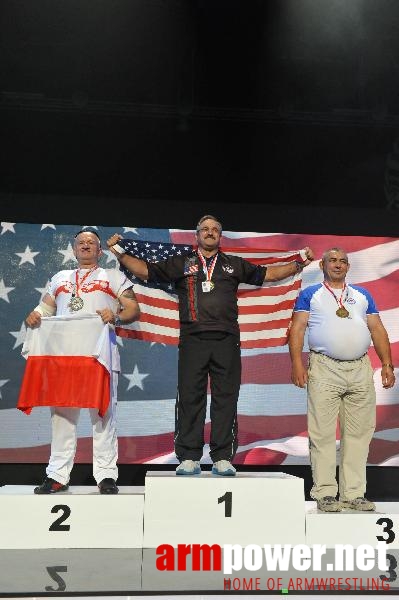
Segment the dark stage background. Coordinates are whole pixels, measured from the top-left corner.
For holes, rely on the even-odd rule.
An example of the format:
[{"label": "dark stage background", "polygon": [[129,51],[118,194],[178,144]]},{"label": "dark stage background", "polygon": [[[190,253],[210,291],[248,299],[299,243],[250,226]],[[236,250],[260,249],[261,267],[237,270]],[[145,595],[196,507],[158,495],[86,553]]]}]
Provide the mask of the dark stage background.
[{"label": "dark stage background", "polygon": [[[399,6],[396,0],[85,0],[19,0],[0,1],[0,116],[1,138],[0,182],[1,218],[2,222],[93,223],[119,226],[123,222],[132,226],[191,228],[202,213],[216,213],[228,230],[396,236],[399,201]],[[369,475],[370,496],[383,499],[397,487],[396,468],[373,468]],[[22,465],[1,465],[1,480],[6,483],[27,483],[38,474]],[[142,479],[142,469],[129,467],[126,480]],[[74,476],[88,477],[89,469],[79,465]]]}]

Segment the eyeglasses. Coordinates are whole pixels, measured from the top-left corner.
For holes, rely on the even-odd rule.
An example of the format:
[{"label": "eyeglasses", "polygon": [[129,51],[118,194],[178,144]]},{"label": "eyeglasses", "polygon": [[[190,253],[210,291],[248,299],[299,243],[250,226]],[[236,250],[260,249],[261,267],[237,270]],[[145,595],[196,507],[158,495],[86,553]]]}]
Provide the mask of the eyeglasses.
[{"label": "eyeglasses", "polygon": [[204,228],[200,228],[196,231],[204,233],[215,233],[220,234],[221,232],[221,230],[219,228],[215,227],[209,228],[211,227],[202,227]]}]

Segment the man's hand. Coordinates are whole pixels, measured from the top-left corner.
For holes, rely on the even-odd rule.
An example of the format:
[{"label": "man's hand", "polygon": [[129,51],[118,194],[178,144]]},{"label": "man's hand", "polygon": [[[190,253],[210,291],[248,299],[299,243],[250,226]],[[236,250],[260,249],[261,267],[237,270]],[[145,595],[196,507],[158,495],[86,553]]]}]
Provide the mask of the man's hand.
[{"label": "man's hand", "polygon": [[301,364],[295,365],[292,366],[291,380],[294,385],[298,387],[303,388],[305,387],[308,381],[308,377],[307,368],[306,370],[302,363]]},{"label": "man's hand", "polygon": [[387,365],[383,365],[381,371],[381,375],[383,388],[388,389],[393,387],[395,383],[395,376],[394,371],[391,366]]},{"label": "man's hand", "polygon": [[115,322],[115,318],[116,316],[110,308],[104,308],[106,309],[97,310],[96,313],[99,314],[102,320],[105,324],[108,323],[113,323]]},{"label": "man's hand", "polygon": [[41,323],[41,314],[38,312],[34,310],[27,317],[25,321],[27,326],[31,328],[33,328],[40,327]]},{"label": "man's hand", "polygon": [[314,254],[311,248],[307,247],[306,246],[303,250],[304,254],[305,254],[306,258],[304,261],[304,265],[306,266],[310,264],[314,259]]},{"label": "man's hand", "polygon": [[107,241],[107,245],[111,252],[115,254],[116,255],[120,255],[114,247],[114,245],[118,243],[122,238],[123,240],[123,236],[119,234],[113,234]]}]

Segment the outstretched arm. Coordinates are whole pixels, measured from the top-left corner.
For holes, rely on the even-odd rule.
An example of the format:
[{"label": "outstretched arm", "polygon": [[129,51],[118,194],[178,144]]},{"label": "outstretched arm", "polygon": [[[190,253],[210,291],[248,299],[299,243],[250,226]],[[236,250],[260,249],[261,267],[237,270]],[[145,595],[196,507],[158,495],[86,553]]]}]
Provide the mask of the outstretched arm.
[{"label": "outstretched arm", "polygon": [[308,323],[309,313],[304,311],[294,313],[289,335],[289,348],[292,365],[291,379],[293,384],[302,388],[307,384],[308,379],[307,370],[304,366],[302,358],[302,354],[305,331]]},{"label": "outstretched arm", "polygon": [[303,262],[295,261],[285,265],[273,266],[268,266],[266,272],[264,281],[278,281],[285,278],[293,275],[297,272],[301,271],[304,267],[308,265],[313,261],[314,257],[313,251],[309,247],[303,248],[303,252],[306,258]]},{"label": "outstretched arm", "polygon": [[116,257],[121,264],[134,275],[139,278],[145,281],[148,279],[148,270],[146,262],[140,259],[131,256],[124,253],[120,252],[121,248],[118,248],[118,241],[123,239],[121,235],[115,234],[107,240],[107,244],[110,250]]}]

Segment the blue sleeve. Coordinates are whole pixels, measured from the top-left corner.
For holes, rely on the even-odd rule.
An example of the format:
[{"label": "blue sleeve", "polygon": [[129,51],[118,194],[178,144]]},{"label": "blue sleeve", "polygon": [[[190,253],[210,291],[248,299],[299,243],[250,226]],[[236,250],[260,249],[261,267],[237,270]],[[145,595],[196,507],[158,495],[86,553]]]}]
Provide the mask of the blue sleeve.
[{"label": "blue sleeve", "polygon": [[309,312],[310,312],[310,302],[312,294],[308,294],[308,288],[306,289],[301,291],[298,296],[294,307],[294,312],[304,311]]}]

